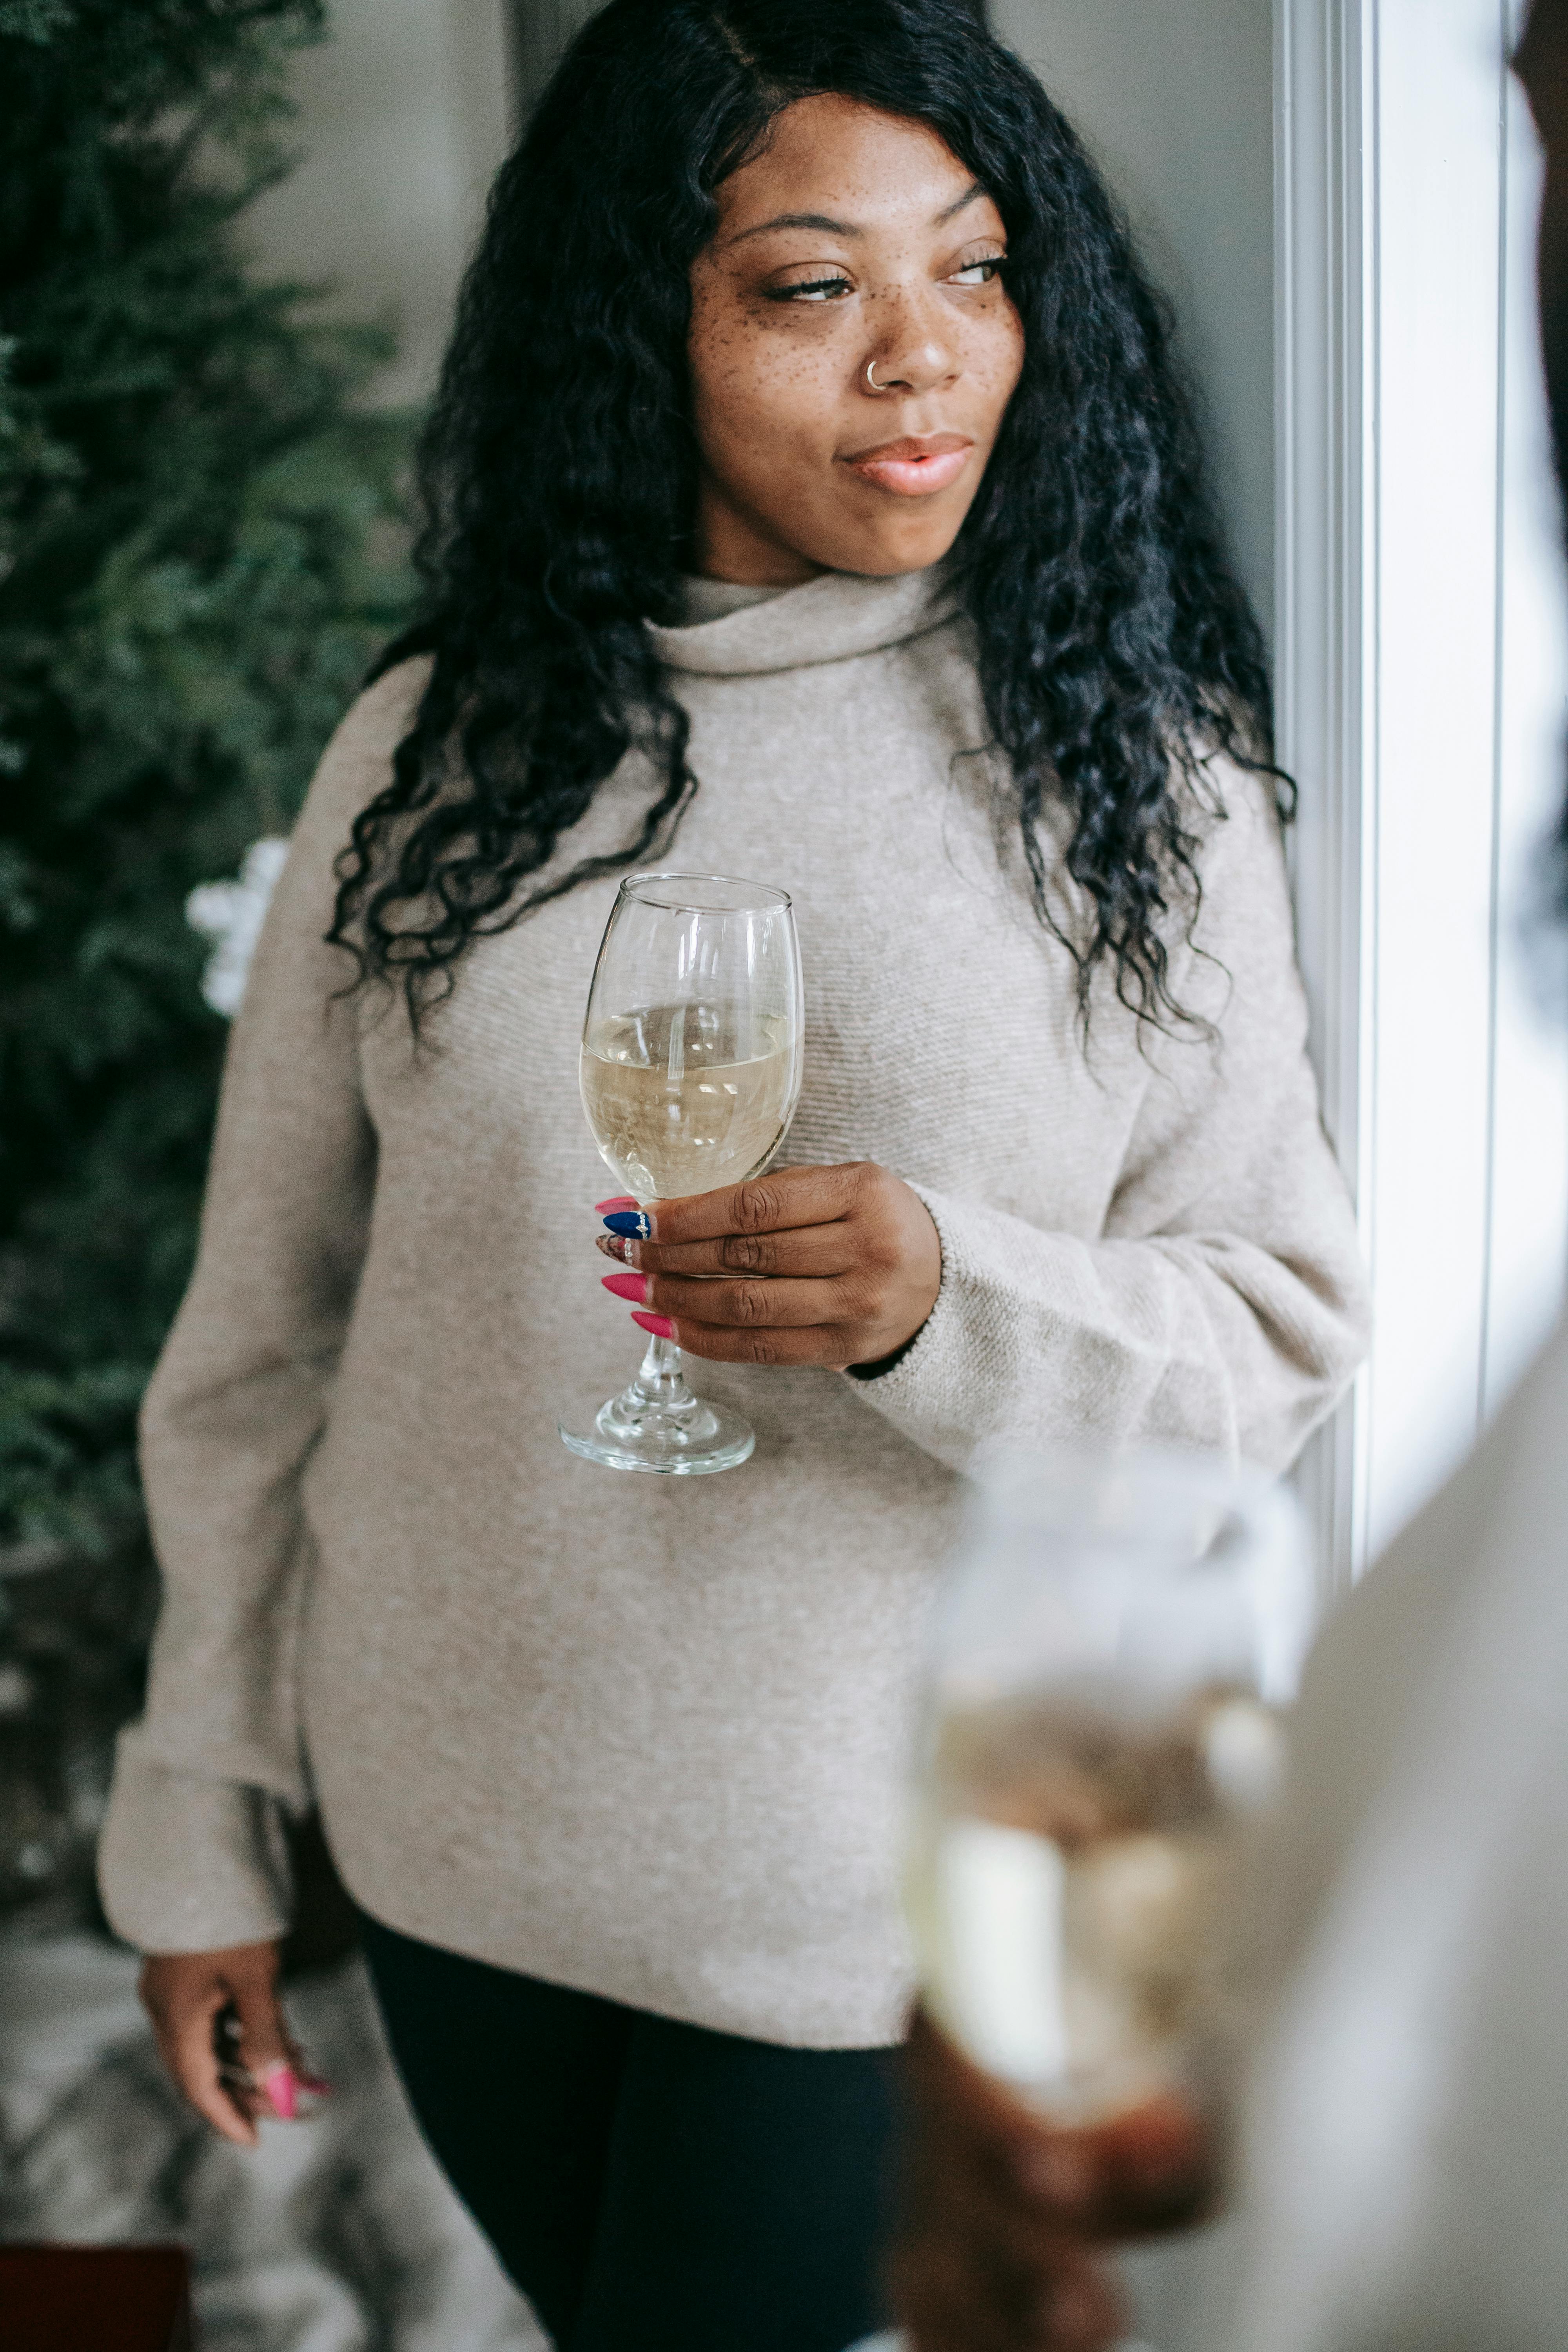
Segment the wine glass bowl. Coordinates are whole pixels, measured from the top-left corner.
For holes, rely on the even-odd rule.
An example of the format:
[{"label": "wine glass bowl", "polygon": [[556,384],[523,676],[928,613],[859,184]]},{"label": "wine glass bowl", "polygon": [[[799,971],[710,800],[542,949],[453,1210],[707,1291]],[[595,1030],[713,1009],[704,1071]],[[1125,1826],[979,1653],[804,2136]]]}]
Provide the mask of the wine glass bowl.
[{"label": "wine glass bowl", "polygon": [[[761,1171],[783,1140],[798,1097],[802,1067],[803,994],[798,947],[789,894],[773,887],[730,877],[657,872],[633,875],[622,884],[606,927],[589,992],[580,1060],[580,1088],[590,1131],[616,1183],[639,1202],[716,1191]],[[609,1467],[700,1475],[737,1465],[753,1450],[754,1434],[742,1417],[692,1394],[674,1343],[654,1338],[633,1383],[601,1407],[587,1430],[559,1425],[570,1449]]]}]

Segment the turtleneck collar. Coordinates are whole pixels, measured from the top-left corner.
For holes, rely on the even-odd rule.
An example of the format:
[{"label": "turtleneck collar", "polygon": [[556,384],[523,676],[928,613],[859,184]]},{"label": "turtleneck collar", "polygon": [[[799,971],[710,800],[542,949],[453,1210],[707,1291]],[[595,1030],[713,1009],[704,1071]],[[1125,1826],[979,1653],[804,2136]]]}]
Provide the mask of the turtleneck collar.
[{"label": "turtleneck collar", "polygon": [[789,592],[786,586],[779,584],[744,584],[689,574],[681,583],[681,626],[698,625],[724,617],[734,612],[773,600]]},{"label": "turtleneck collar", "polygon": [[674,628],[646,623],[656,651],[668,669],[694,674],[739,677],[777,672],[856,657],[913,638],[942,625],[959,607],[948,583],[949,566],[944,562],[918,572],[881,578],[831,572],[720,617]]}]

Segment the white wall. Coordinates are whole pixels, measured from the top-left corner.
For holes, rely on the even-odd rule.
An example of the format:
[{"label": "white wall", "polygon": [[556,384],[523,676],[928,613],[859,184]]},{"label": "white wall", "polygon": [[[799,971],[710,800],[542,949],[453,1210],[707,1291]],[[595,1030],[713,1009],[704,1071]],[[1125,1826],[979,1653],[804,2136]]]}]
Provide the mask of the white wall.
[{"label": "white wall", "polygon": [[993,29],[1031,66],[1089,143],[1131,216],[1153,272],[1177,303],[1184,336],[1208,405],[1215,476],[1241,570],[1266,627],[1271,624],[1274,584],[1273,0],[992,0]]},{"label": "white wall", "polygon": [[331,0],[330,42],[300,53],[291,81],[300,111],[290,137],[304,159],[291,178],[259,200],[247,218],[246,235],[258,267],[268,274],[335,283],[334,307],[353,316],[388,316],[401,331],[399,360],[377,378],[371,397],[387,406],[419,402],[433,385],[449,327],[453,296],[480,218],[485,192],[506,149],[511,113],[504,0]]},{"label": "white wall", "polygon": [[569,40],[601,4],[601,0],[511,0],[519,104],[524,110],[544,84]]}]

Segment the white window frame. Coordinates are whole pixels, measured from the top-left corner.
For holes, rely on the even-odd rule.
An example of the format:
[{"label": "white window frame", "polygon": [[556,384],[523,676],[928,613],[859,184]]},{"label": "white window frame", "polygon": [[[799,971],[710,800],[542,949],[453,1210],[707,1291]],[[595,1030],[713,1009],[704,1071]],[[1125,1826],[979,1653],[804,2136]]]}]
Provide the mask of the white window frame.
[{"label": "white window frame", "polygon": [[1567,632],[1529,288],[1537,167],[1528,120],[1505,71],[1516,0],[1276,0],[1277,684],[1281,758],[1302,782],[1292,850],[1300,942],[1327,1125],[1355,1192],[1378,1321],[1372,1362],[1300,1473],[1332,1587],[1350,1581],[1470,1443],[1552,1319],[1563,1297],[1568,1215],[1568,1048],[1532,1005],[1517,943],[1520,875],[1559,785]]}]

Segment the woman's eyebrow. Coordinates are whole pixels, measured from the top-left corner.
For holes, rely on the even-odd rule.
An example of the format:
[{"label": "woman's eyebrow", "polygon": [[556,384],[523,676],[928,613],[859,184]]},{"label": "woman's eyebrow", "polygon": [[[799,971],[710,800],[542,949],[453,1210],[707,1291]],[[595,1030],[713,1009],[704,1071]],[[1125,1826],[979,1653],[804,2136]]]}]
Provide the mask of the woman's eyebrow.
[{"label": "woman's eyebrow", "polygon": [[[806,229],[852,239],[866,234],[861,227],[824,215],[813,213],[784,213],[737,234],[728,241],[733,245],[770,231],[787,228]],[[986,193],[977,181],[933,217],[933,226],[942,226]]]},{"label": "woman's eyebrow", "polygon": [[739,233],[729,242],[739,243],[761,234],[782,228],[805,228],[850,238],[858,237],[865,232],[854,225],[842,222],[823,215],[809,213],[785,213]]}]

